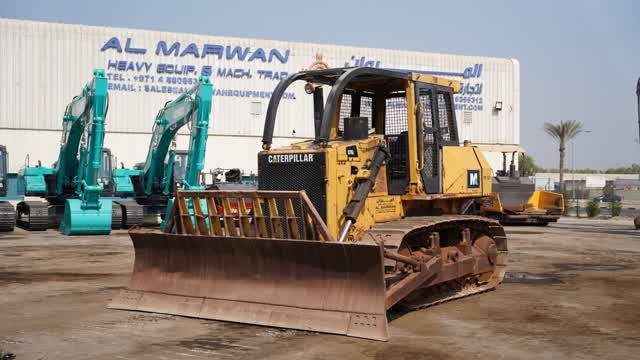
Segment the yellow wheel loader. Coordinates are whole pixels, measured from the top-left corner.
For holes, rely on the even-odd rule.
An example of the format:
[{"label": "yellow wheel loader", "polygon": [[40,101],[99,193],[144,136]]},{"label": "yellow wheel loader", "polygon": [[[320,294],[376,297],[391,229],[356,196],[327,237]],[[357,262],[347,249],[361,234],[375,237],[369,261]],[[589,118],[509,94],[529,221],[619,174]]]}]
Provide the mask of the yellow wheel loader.
[{"label": "yellow wheel loader", "polygon": [[[387,311],[395,306],[411,310],[494,289],[504,277],[507,252],[506,236],[499,222],[482,216],[461,215],[465,203],[491,195],[491,170],[481,151],[467,143],[459,145],[453,100],[460,83],[423,74],[371,68],[343,68],[295,73],[275,87],[268,107],[263,136],[263,149],[258,155],[258,191],[179,191],[165,230],[131,229],[130,233],[135,249],[135,263],[130,284],[109,304],[110,308],[144,311],[339,334],[384,341],[388,339]],[[295,82],[304,82],[305,91],[313,97],[315,138],[276,149],[271,147],[279,104],[288,87]]]},{"label": "yellow wheel loader", "polygon": [[515,166],[515,159],[517,152],[512,153],[510,166],[507,172],[507,153],[503,152],[503,169],[498,171],[493,179],[492,189],[493,193],[490,198],[485,201],[476,201],[475,211],[470,213],[483,215],[497,219],[504,225],[538,225],[545,226],[552,222],[557,222],[564,211],[564,198],[562,194],[548,191],[535,190],[535,183],[532,178],[520,177],[519,173]]}]

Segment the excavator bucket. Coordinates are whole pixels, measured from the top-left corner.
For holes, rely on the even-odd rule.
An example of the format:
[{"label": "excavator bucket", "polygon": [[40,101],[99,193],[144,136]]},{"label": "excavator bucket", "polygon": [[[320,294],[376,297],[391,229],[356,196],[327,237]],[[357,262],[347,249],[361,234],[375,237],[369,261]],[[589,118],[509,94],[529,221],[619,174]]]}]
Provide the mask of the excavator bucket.
[{"label": "excavator bucket", "polygon": [[129,231],[135,250],[135,263],[130,284],[109,304],[109,308],[144,311],[253,324],[332,333],[385,341],[388,337],[386,312],[383,249],[375,243],[342,243],[333,241],[324,223],[304,192],[242,191],[179,191],[164,232],[135,228]]},{"label": "excavator bucket", "polygon": [[66,235],[106,235],[110,234],[112,226],[112,201],[104,199],[99,200],[99,205],[92,208],[83,207],[82,200],[78,199],[67,199],[65,205],[64,217],[59,230]]}]

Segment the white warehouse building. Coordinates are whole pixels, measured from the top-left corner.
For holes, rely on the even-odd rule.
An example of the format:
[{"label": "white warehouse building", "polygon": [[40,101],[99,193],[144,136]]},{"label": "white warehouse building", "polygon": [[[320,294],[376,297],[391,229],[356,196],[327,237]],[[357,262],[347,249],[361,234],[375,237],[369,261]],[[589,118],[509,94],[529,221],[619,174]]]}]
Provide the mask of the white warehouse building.
[{"label": "white warehouse building", "polygon": [[[280,79],[320,61],[331,67],[364,66],[421,71],[462,81],[462,92],[455,97],[460,140],[469,140],[483,149],[494,171],[502,167],[502,151],[518,151],[520,139],[520,72],[517,60],[511,59],[454,55],[356,47],[174,33],[128,29],[0,19],[0,144],[6,145],[10,154],[9,171],[16,172],[25,164],[28,155],[32,166],[39,160],[45,165],[51,165],[57,158],[65,107],[91,78],[94,68],[105,69],[109,82],[109,110],[106,120],[105,146],[111,149],[118,162],[129,167],[145,159],[156,114],[163,105],[196,82],[200,75],[209,75],[214,87],[214,92],[205,169],[237,167],[245,171],[257,171],[256,153],[260,149],[264,118],[271,91]],[[279,108],[273,145],[281,145],[313,136],[312,99],[305,93],[302,85],[294,86]],[[177,149],[187,149],[188,136],[185,128],[177,142]]]}]

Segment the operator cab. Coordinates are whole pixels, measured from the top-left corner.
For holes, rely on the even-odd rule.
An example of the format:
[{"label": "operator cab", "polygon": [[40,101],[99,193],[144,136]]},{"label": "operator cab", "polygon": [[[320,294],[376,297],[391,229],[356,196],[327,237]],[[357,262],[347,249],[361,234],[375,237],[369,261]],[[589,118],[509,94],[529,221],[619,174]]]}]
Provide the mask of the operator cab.
[{"label": "operator cab", "polygon": [[[175,150],[175,156],[173,172],[174,182],[178,188],[183,188],[186,175],[186,171],[188,158],[188,150]],[[195,185],[194,183],[190,185]]]},{"label": "operator cab", "polygon": [[[453,92],[458,83],[421,73],[364,67],[360,68],[343,68],[303,72],[292,75],[277,86],[270,100],[263,138],[263,148],[270,148],[278,105],[286,89],[295,81],[306,81],[305,93],[313,95],[315,142],[322,146],[332,140],[351,140],[354,135],[358,138],[366,138],[368,134],[384,135],[391,157],[386,166],[389,195],[402,195],[408,192],[410,176],[410,156],[418,160],[422,182],[427,193],[442,193],[442,146],[460,146],[453,104]],[[416,129],[418,142],[416,147],[418,154],[409,154],[409,128]],[[407,108],[416,108],[415,118],[419,124],[409,124]]]},{"label": "operator cab", "polygon": [[103,186],[103,190],[102,195],[106,197],[110,197],[114,195],[113,172],[113,162],[111,150],[107,148],[102,148],[102,154],[101,165],[99,169],[97,179],[98,183]]}]

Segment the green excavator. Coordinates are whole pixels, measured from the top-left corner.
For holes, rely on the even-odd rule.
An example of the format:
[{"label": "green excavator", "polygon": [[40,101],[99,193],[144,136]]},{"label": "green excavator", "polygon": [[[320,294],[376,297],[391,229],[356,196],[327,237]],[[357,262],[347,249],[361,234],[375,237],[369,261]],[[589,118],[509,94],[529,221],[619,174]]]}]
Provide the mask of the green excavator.
[{"label": "green excavator", "polygon": [[[208,77],[201,77],[196,85],[165,105],[158,113],[154,122],[151,139],[145,162],[139,164],[132,169],[122,168],[113,170],[114,195],[121,199],[114,199],[114,207],[120,207],[124,226],[129,227],[143,222],[144,214],[163,215],[175,194],[176,188],[196,190],[205,188],[199,184],[200,174],[204,167],[210,113],[212,102],[212,85]],[[179,130],[186,125],[190,126],[190,142],[188,151],[175,150],[175,139]]]},{"label": "green excavator", "polygon": [[40,196],[46,201],[23,201],[17,204],[17,225],[29,230],[45,230],[52,224],[60,224],[60,231],[67,235],[109,234],[112,227],[112,200],[102,197],[104,187],[102,182],[104,169],[103,157],[110,157],[103,147],[105,131],[105,120],[108,110],[108,85],[104,70],[94,70],[92,80],[83,87],[81,94],[77,96],[67,105],[63,119],[63,130],[58,160],[52,168],[39,165],[34,167],[27,166],[20,171],[19,176],[25,185],[25,196]]}]

